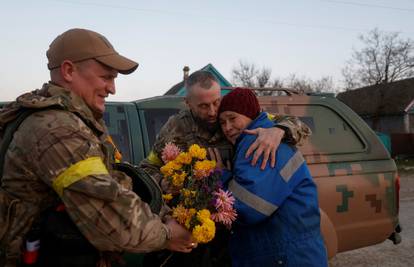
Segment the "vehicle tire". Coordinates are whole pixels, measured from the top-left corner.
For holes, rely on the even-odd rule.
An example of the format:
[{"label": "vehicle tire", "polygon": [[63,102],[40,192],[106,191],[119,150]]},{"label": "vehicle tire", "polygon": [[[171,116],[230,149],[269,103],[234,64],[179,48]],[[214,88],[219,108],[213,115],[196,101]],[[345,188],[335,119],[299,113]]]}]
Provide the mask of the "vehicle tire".
[{"label": "vehicle tire", "polygon": [[318,209],[320,210],[321,224],[321,231],[327,251],[328,259],[329,259],[335,256],[337,252],[338,248],[338,241],[336,231],[331,221],[324,211],[322,209]]}]

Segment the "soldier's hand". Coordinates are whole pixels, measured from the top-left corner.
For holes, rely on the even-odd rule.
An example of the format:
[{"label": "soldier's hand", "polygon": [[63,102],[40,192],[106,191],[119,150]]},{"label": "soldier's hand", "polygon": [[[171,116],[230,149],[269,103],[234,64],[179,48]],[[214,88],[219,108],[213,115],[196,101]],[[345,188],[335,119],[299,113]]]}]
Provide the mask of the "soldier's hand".
[{"label": "soldier's hand", "polygon": [[216,148],[208,148],[208,151],[210,159],[216,161],[216,167],[218,167],[220,169],[224,169],[231,170],[231,165],[229,160],[228,159],[225,166],[221,157],[220,151]]},{"label": "soldier's hand", "polygon": [[197,244],[193,239],[190,232],[184,227],[176,222],[174,219],[168,219],[165,224],[168,226],[171,231],[171,239],[168,241],[167,245],[167,249],[172,250],[170,251],[175,251],[187,253],[191,252],[191,250],[197,247]]},{"label": "soldier's hand", "polygon": [[257,135],[255,142],[251,144],[246,153],[245,157],[247,158],[254,152],[253,158],[251,162],[251,166],[255,166],[260,156],[263,156],[261,167],[262,171],[264,169],[270,157],[271,161],[270,164],[272,168],[275,166],[276,160],[276,151],[285,133],[282,129],[275,127],[270,128],[260,128],[249,130],[244,130],[245,133]]}]

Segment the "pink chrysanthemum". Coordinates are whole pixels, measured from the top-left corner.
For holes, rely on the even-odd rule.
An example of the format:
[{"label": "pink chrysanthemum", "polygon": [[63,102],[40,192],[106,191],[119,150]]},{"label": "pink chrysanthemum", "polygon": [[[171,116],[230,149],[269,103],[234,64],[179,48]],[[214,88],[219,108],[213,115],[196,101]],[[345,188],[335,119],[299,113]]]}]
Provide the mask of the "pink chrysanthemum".
[{"label": "pink chrysanthemum", "polygon": [[224,225],[228,227],[230,227],[235,220],[237,216],[237,214],[235,210],[234,209],[231,209],[227,210],[223,210],[219,211],[216,213],[211,214],[211,219],[216,222],[222,223]]},{"label": "pink chrysanthemum", "polygon": [[174,144],[170,142],[168,142],[162,151],[162,153],[161,157],[164,163],[166,163],[173,160],[180,154],[181,150]]},{"label": "pink chrysanthemum", "polygon": [[225,191],[220,188],[217,191],[213,192],[213,194],[216,198],[215,203],[215,208],[220,211],[221,210],[229,210],[233,209],[233,205],[235,201],[235,199],[232,195],[230,191]]}]

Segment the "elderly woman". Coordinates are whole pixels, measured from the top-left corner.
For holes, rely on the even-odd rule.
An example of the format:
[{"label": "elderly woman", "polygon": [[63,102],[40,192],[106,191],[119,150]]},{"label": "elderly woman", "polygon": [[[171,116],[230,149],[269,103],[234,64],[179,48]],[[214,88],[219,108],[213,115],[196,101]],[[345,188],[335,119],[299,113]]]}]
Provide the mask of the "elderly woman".
[{"label": "elderly woman", "polygon": [[[230,240],[230,250],[233,266],[308,266],[315,266],[320,267],[327,266],[327,254],[320,231],[320,217],[318,205],[317,190],[305,161],[300,152],[295,148],[283,143],[278,148],[275,168],[270,168],[269,163],[263,171],[259,168],[261,161],[255,166],[250,166],[251,158],[245,158],[246,151],[254,140],[254,136],[244,133],[244,129],[266,128],[273,127],[274,123],[268,119],[267,114],[260,111],[259,103],[254,93],[248,89],[237,88],[230,93],[223,97],[219,110],[219,119],[222,130],[226,137],[235,147],[235,155],[233,159],[231,173],[228,169],[223,172],[223,183],[233,194],[236,199],[235,205],[238,215],[237,221],[233,227],[233,233]],[[222,165],[219,155],[213,156]]]}]

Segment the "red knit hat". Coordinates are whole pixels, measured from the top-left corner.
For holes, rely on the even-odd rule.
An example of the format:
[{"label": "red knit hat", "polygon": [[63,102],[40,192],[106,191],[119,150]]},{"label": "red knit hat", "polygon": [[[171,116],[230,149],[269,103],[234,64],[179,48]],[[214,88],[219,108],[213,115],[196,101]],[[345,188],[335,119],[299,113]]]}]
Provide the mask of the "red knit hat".
[{"label": "red knit hat", "polygon": [[220,114],[225,111],[233,111],[246,116],[253,120],[259,115],[260,111],[260,106],[257,98],[252,90],[245,88],[238,88],[240,87],[234,89],[229,93],[222,98],[218,113]]}]

